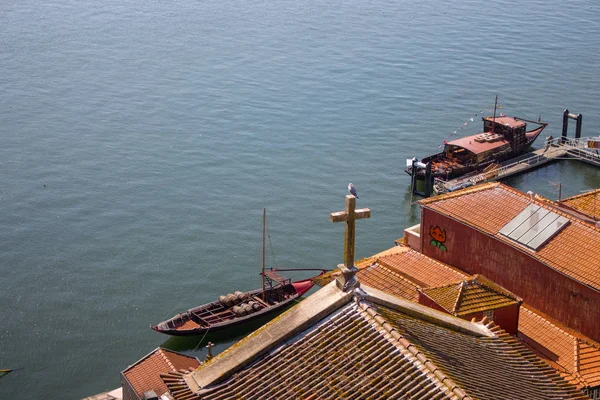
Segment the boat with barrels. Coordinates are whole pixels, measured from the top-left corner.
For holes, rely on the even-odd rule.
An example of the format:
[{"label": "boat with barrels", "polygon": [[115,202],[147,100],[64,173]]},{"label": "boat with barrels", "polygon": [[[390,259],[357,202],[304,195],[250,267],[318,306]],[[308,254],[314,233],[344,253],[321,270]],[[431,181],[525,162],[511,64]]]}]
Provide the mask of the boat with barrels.
[{"label": "boat with barrels", "polygon": [[155,331],[169,335],[178,336],[192,336],[222,330],[241,325],[268,315],[275,315],[276,311],[281,311],[310,290],[314,285],[314,277],[293,282],[279,274],[280,271],[321,271],[322,275],[326,270],[318,269],[265,269],[265,254],[266,210],[263,210],[262,273],[262,288],[246,292],[237,291],[226,295],[220,296],[218,300],[189,309],[151,327]]},{"label": "boat with barrels", "polygon": [[312,288],[314,284],[311,278],[293,282],[279,275],[277,270],[273,269],[264,271],[263,276],[267,281],[265,290],[259,289],[246,292],[237,291],[220,297],[216,301],[192,308],[152,327],[156,332],[177,336],[192,336],[225,329],[241,325],[284,309]]}]

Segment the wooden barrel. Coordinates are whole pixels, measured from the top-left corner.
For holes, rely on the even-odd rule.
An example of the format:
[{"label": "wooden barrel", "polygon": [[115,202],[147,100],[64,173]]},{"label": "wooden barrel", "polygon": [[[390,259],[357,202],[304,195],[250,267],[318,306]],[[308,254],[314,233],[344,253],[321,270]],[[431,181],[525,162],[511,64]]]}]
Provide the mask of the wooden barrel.
[{"label": "wooden barrel", "polygon": [[247,313],[242,307],[235,305],[232,310],[237,317],[241,317],[247,314]]},{"label": "wooden barrel", "polygon": [[228,296],[221,295],[220,297],[219,295],[219,301],[223,307],[228,308],[232,306],[233,306],[233,302],[228,297]]},{"label": "wooden barrel", "polygon": [[252,306],[247,303],[244,303],[240,305],[241,309],[242,307],[246,313],[247,314],[253,313],[254,311],[252,307]]},{"label": "wooden barrel", "polygon": [[238,303],[242,303],[245,302],[248,296],[247,293],[244,293],[240,291],[237,291],[233,294],[236,296],[237,300]]}]

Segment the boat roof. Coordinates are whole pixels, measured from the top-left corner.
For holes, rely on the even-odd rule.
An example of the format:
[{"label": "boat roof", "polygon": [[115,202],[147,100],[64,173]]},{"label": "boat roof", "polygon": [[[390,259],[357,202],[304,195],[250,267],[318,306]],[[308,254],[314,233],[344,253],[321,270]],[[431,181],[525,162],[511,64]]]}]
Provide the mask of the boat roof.
[{"label": "boat roof", "polygon": [[509,143],[508,141],[503,139],[492,142],[478,142],[474,140],[476,136],[481,135],[480,134],[465,137],[448,142],[445,144],[449,145],[461,147],[473,153],[478,154],[488,151],[496,149],[505,145]]},{"label": "boat roof", "polygon": [[[501,116],[496,116],[495,118],[495,122],[502,125],[508,126],[512,128],[518,127],[526,125],[526,122],[515,117]],[[495,117],[485,117],[484,119],[486,120],[493,121]]]}]

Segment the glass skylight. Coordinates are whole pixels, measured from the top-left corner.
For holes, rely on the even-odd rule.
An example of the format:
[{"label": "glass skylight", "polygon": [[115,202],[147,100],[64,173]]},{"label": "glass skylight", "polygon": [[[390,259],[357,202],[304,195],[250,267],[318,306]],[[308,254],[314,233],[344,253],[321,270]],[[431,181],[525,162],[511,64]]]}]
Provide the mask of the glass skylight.
[{"label": "glass skylight", "polygon": [[525,209],[509,222],[500,230],[500,234],[535,251],[536,251],[564,228],[570,222],[569,219],[539,206],[535,204],[530,204]]}]

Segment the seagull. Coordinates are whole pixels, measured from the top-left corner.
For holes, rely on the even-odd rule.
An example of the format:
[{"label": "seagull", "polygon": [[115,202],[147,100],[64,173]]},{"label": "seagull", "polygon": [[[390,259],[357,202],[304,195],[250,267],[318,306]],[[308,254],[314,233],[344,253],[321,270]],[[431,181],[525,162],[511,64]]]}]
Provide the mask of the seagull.
[{"label": "seagull", "polygon": [[533,201],[534,197],[534,192],[530,190],[531,191],[529,191],[526,193],[530,196],[530,200]]},{"label": "seagull", "polygon": [[357,194],[356,190],[353,184],[351,183],[349,183],[348,186],[348,192],[354,196],[358,199],[359,198]]}]

